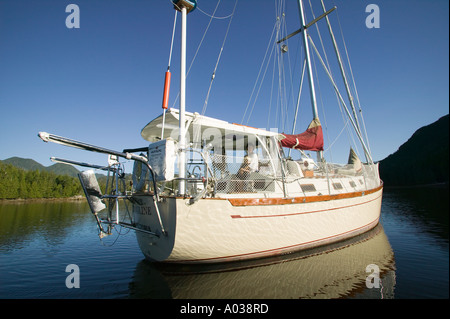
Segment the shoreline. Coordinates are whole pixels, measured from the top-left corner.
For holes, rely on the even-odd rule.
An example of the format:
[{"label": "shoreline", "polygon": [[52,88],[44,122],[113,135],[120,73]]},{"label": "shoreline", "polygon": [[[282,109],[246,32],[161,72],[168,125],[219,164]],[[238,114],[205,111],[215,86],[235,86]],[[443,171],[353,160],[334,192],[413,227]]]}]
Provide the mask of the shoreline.
[{"label": "shoreline", "polygon": [[[15,203],[41,202],[53,202],[62,201],[60,202],[69,201],[78,201],[85,200],[85,196],[81,195],[71,196],[73,197],[51,198],[16,198],[12,199],[0,198],[0,204]],[[434,187],[449,187],[449,182],[443,182],[441,183],[436,183],[417,185],[412,185],[396,186],[392,185],[390,186],[384,185],[385,190],[392,190],[405,188],[409,188]]]},{"label": "shoreline", "polygon": [[445,182],[440,182],[424,184],[414,185],[388,185],[384,184],[384,188],[388,190],[391,189],[396,189],[409,188],[407,189],[413,188],[432,187],[449,187],[449,182],[447,181]]},{"label": "shoreline", "polygon": [[16,204],[24,203],[41,202],[55,202],[62,201],[60,202],[71,201],[78,201],[85,200],[85,197],[81,195],[76,196],[60,198],[26,198],[6,199],[0,199],[0,204],[9,204],[7,203]]}]

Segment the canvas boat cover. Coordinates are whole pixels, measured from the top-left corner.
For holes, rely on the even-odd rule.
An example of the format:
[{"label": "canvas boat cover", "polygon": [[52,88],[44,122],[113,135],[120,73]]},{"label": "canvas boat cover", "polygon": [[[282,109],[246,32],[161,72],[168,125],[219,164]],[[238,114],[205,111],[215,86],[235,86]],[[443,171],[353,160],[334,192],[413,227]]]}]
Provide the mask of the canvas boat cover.
[{"label": "canvas boat cover", "polygon": [[305,132],[296,135],[284,134],[285,138],[281,140],[281,146],[289,148],[303,150],[318,151],[322,151],[324,143],[322,129],[321,124],[318,118],[312,120]]},{"label": "canvas boat cover", "polygon": [[[237,137],[259,136],[274,137],[279,140],[285,137],[280,133],[233,123],[229,123],[225,121],[205,116],[195,113],[185,112],[186,128],[188,141],[200,140],[209,143],[218,142],[223,138],[227,139]],[[179,110],[173,108],[169,108],[166,113],[164,121],[165,125],[164,135],[161,139],[161,131],[163,123],[163,114],[154,119],[143,128],[140,135],[146,140],[150,142],[154,142],[171,137],[175,140],[178,140],[179,130]]]}]

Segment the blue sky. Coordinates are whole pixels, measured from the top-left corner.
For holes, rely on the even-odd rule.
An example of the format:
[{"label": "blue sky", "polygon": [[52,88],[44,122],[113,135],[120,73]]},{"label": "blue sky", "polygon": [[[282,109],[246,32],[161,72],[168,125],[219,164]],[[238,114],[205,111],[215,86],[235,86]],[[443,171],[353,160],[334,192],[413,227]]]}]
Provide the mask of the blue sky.
[{"label": "blue sky", "polygon": [[[117,150],[148,145],[140,136],[140,130],[152,119],[160,114],[164,76],[167,67],[174,13],[169,0],[38,0],[0,0],[0,160],[15,156],[32,158],[45,165],[50,165],[49,156],[55,156],[99,164],[107,163],[105,156],[53,144],[45,144],[36,136],[40,130]],[[340,22],[357,86],[374,160],[381,160],[397,150],[419,127],[430,124],[449,112],[449,2],[445,0],[336,0],[325,2],[328,8],[336,5],[338,10],[330,15],[331,22]],[[249,100],[276,20],[274,0],[239,0],[212,88],[206,115],[232,122],[240,123]],[[230,19],[213,19],[188,77],[187,111],[201,112],[214,68]],[[198,9],[188,15],[188,66],[209,22],[218,1],[199,0]],[[325,149],[341,131],[343,123],[334,95],[324,92],[331,87],[319,74],[320,98],[327,115],[320,120],[326,129]],[[266,128],[273,70],[270,66],[251,117],[245,124],[256,127]],[[172,64],[172,83],[169,105],[173,106],[179,87],[179,25],[178,20]],[[288,41],[294,84],[297,91],[302,57],[296,59],[296,53],[301,51],[301,38],[297,35]],[[311,118],[306,78],[296,133],[303,132]],[[285,12],[288,34],[299,27],[297,3],[289,0]],[[66,28],[66,5],[76,3],[80,9],[80,28]],[[366,28],[366,5],[377,4],[380,10],[380,28]],[[292,126],[293,105],[288,107],[291,114],[283,128],[272,104],[270,126],[289,132]],[[333,161],[345,161],[348,153],[348,141],[345,132],[336,144],[342,143],[344,148],[333,153]],[[219,17],[229,16],[233,9],[235,0],[222,0],[215,15]],[[287,100],[292,104],[291,88],[287,87]],[[322,28],[322,37],[328,41],[330,36]],[[340,36],[338,24],[333,31]],[[334,57],[333,52],[328,52],[329,60]],[[315,5],[316,16],[321,9]],[[321,42],[315,37],[316,46]],[[327,27],[322,19],[321,27]]]}]

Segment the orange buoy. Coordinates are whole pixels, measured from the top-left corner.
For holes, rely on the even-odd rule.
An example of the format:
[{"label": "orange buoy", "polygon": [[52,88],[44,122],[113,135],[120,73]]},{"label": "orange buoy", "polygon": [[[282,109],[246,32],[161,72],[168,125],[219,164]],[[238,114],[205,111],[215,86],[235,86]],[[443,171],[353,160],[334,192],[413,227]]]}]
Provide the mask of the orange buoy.
[{"label": "orange buoy", "polygon": [[163,109],[167,109],[168,108],[168,104],[170,87],[170,83],[171,75],[170,71],[166,71],[165,76],[165,80],[163,98],[162,107]]}]

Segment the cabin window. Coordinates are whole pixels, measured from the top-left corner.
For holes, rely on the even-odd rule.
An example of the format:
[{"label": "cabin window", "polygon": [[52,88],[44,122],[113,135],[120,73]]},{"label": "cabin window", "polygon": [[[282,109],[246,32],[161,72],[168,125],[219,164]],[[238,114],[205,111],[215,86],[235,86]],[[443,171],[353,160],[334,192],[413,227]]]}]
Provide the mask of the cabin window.
[{"label": "cabin window", "polygon": [[350,186],[354,188],[356,188],[356,183],[353,181],[349,181]]},{"label": "cabin window", "polygon": [[339,190],[343,189],[343,187],[341,183],[332,183],[332,185],[335,190]]},{"label": "cabin window", "polygon": [[313,184],[302,184],[300,185],[303,192],[311,192],[316,191],[315,185]]}]

